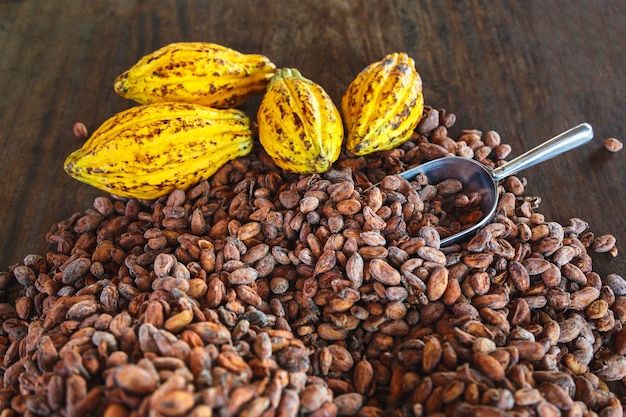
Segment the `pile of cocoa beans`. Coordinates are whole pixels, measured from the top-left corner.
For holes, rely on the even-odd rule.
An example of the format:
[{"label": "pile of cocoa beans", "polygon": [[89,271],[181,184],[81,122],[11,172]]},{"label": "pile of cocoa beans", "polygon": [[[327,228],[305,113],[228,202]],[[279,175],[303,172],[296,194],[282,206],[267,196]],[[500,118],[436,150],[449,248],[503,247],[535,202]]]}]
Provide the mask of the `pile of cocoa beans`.
[{"label": "pile of cocoa beans", "polygon": [[440,239],[478,220],[475,195],[464,194],[462,184],[452,181],[431,185],[421,176],[409,182],[395,174],[428,160],[453,155],[472,157],[492,167],[503,163],[512,150],[495,131],[462,130],[455,140],[448,135],[456,116],[429,106],[412,139],[398,148],[362,158],[341,157],[330,171],[317,175],[286,174],[258,147],[247,157],[228,162],[214,175],[186,192],[178,190],[155,202],[99,196],[91,207],[53,225],[46,237],[52,249],[43,255],[32,254],[0,274],[0,417],[21,416],[209,416],[572,416],[622,416],[621,390],[626,372],[626,279],[615,273],[603,277],[593,271],[591,251],[606,257],[619,255],[613,235],[594,235],[585,221],[573,217],[564,226],[538,213],[541,198],[525,195],[525,179],[512,176],[501,184],[499,205],[494,220],[465,242],[441,248]]}]

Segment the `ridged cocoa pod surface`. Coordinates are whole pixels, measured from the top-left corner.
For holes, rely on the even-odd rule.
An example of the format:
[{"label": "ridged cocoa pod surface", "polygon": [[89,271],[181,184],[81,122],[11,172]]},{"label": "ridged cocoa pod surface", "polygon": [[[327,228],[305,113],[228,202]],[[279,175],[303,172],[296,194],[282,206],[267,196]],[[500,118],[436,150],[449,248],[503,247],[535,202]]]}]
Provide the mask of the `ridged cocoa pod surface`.
[{"label": "ridged cocoa pod surface", "polygon": [[379,151],[389,150],[397,147],[409,139],[420,121],[424,108],[421,77],[416,70],[414,60],[405,53],[400,52],[388,55],[380,61],[371,64],[361,71],[349,86],[342,98],[341,108],[346,128],[346,150],[353,155],[365,155]]}]

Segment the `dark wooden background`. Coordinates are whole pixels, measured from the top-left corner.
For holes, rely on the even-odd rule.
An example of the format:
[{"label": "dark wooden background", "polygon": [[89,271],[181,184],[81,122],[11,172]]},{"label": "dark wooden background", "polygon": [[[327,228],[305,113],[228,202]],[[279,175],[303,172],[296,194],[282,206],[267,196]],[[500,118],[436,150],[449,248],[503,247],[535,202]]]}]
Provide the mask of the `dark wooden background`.
[{"label": "dark wooden background", "polygon": [[[595,257],[594,269],[603,275],[614,271],[626,276],[626,150],[613,154],[603,149],[602,140],[609,136],[626,140],[626,2],[622,0],[507,1],[503,0],[396,0],[392,1],[338,0],[213,0],[209,1],[135,0],[82,1],[74,0],[0,0],[0,270],[5,270],[28,254],[48,251],[44,237],[51,225],[91,206],[99,191],[69,178],[61,168],[65,156],[82,144],[72,133],[73,122],[82,121],[92,131],[109,116],[134,104],[115,95],[112,88],[114,77],[136,62],[141,56],[173,41],[212,41],[244,52],[265,54],[280,67],[298,67],[304,75],[325,87],[337,104],[352,78],[365,66],[391,52],[404,51],[414,58],[423,80],[426,103],[457,114],[457,124],[450,136],[465,128],[498,131],[515,156],[579,122],[588,121],[597,133],[592,143],[520,174],[528,180],[527,193],[542,197],[541,211],[547,219],[565,223],[571,216],[587,220],[596,235],[611,233],[618,237],[619,257],[603,254]],[[255,113],[254,100],[245,109]]]}]

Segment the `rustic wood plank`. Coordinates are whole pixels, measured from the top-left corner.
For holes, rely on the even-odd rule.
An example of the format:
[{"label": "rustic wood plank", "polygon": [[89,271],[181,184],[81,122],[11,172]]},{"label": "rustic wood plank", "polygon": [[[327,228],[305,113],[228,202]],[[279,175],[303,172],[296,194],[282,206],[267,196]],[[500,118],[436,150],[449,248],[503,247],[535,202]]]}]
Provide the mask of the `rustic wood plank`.
[{"label": "rustic wood plank", "polygon": [[[544,2],[536,0],[524,2],[473,0],[461,3],[452,0],[377,2],[338,0],[301,0],[296,8],[277,1],[237,0],[168,2],[115,0],[110,2],[25,0],[0,2],[0,41],[3,51],[0,63],[0,186],[0,269],[6,269],[29,253],[43,253],[48,247],[43,237],[52,224],[89,207],[98,191],[70,179],[62,170],[63,159],[81,143],[72,134],[72,123],[82,121],[92,130],[110,115],[132,104],[112,93],[112,80],[144,54],[172,41],[201,40],[220,43],[243,51],[264,53],[280,66],[296,67],[326,88],[337,103],[353,77],[368,64],[390,52],[402,50],[413,56],[424,82],[426,102],[458,115],[451,136],[466,128],[498,131],[516,155],[577,123],[588,120],[594,127],[597,139],[591,144],[521,174],[528,180],[527,192],[542,197],[541,211],[547,218],[562,222],[573,216],[588,220],[595,234],[615,233],[620,250],[626,251],[626,151],[610,154],[602,148],[601,140],[612,135],[624,140],[626,60],[624,50],[626,3],[617,0]],[[612,272],[626,273],[624,254],[614,259],[607,255],[597,256],[595,267],[601,274]],[[254,114],[254,100],[243,108]]]}]

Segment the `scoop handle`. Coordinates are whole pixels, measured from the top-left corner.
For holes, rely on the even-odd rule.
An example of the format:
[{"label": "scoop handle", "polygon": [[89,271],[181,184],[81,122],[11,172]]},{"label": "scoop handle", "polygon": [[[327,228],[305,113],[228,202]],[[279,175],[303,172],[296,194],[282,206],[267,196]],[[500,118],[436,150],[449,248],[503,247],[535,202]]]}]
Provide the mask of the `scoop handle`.
[{"label": "scoop handle", "polygon": [[501,166],[494,169],[492,173],[494,180],[498,181],[518,172],[550,159],[587,143],[593,138],[593,128],[587,123],[583,123],[560,134],[530,150],[522,154]]}]

